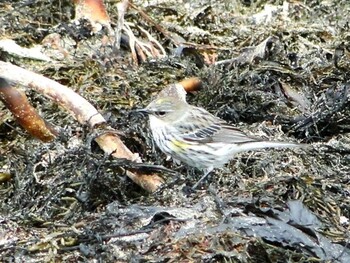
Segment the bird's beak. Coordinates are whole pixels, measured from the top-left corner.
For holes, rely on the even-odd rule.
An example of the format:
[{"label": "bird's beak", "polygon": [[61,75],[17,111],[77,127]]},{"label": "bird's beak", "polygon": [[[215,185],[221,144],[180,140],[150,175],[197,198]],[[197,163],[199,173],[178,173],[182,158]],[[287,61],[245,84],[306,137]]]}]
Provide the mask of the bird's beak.
[{"label": "bird's beak", "polygon": [[149,114],[149,110],[146,108],[142,108],[144,109],[137,109],[132,111],[135,112],[146,114]]}]

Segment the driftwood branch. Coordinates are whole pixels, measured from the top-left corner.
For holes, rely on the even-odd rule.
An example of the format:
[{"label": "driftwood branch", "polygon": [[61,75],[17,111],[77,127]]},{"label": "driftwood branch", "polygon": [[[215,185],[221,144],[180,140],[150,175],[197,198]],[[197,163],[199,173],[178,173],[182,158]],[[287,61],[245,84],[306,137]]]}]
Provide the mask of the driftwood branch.
[{"label": "driftwood branch", "polygon": [[67,110],[82,124],[88,124],[92,128],[100,124],[105,123],[105,120],[101,114],[86,100],[80,96],[71,89],[57,82],[35,73],[14,65],[13,64],[0,61],[0,77],[7,79],[11,83],[22,85],[22,86],[31,88],[47,97]]},{"label": "driftwood branch", "polygon": [[[86,100],[67,87],[47,78],[35,73],[5,62],[0,62],[0,78],[6,79],[9,83],[19,84],[31,88],[52,100],[70,112],[81,124],[87,125],[93,130],[98,127],[102,128],[106,126],[106,122],[102,115]],[[97,137],[95,140],[104,152],[118,158],[123,158],[134,161],[141,162],[138,157],[138,155],[131,152],[123,143],[118,136],[116,132],[106,127],[108,131]],[[125,171],[127,176],[140,186],[148,191],[152,192],[158,189],[163,182],[163,179],[156,174],[150,175],[146,175]],[[35,125],[30,123],[26,127]],[[13,107],[21,107],[18,105],[14,105]],[[31,133],[30,130],[26,129]]]}]

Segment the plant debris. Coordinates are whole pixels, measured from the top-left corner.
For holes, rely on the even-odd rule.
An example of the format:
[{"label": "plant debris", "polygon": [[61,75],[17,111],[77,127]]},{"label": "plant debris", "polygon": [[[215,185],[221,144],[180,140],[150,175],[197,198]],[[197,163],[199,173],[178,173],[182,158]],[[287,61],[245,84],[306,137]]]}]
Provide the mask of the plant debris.
[{"label": "plant debris", "polygon": [[[0,258],[5,262],[91,261],[120,262],[350,262],[349,232],[350,224],[350,117],[349,74],[350,42],[349,27],[350,5],[348,1],[143,1],[99,2],[103,16],[100,22],[84,4],[92,1],[1,1],[0,6],[0,75],[2,86],[18,92],[43,123],[52,123],[61,130],[61,135],[52,134],[47,143],[37,140],[21,122],[28,120],[7,109],[9,102],[0,103],[0,199]],[[195,105],[202,107],[246,132],[269,140],[299,142],[311,145],[299,150],[265,150],[238,154],[226,168],[216,170],[197,191],[190,190],[202,174],[198,171],[168,160],[154,145],[146,118],[134,112],[143,107],[156,97],[169,92]],[[49,79],[71,88],[73,93],[90,103],[94,113],[89,118],[67,111],[52,96],[45,97],[35,89],[35,83],[8,82],[11,71],[5,71],[3,65],[19,68],[24,72],[35,72],[42,79]],[[109,149],[113,143],[101,144],[97,136],[116,137],[130,154],[137,153],[143,162],[137,162]],[[156,183],[153,192],[132,180],[131,174],[141,174]],[[96,118],[104,124],[95,131],[92,123]],[[82,105],[77,98],[75,106]]]}]

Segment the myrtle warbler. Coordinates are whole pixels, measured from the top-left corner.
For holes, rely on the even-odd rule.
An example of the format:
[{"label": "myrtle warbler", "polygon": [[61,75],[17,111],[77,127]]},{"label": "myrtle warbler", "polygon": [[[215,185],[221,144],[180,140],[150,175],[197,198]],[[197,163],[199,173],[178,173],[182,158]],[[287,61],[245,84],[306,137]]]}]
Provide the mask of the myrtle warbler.
[{"label": "myrtle warbler", "polygon": [[222,167],[232,159],[235,154],[240,152],[265,148],[284,147],[297,147],[299,144],[285,142],[275,142],[265,141],[255,138],[249,136],[240,130],[227,123],[223,120],[211,114],[203,108],[193,106],[184,101],[174,97],[159,97],[153,101],[144,109],[137,110],[149,114],[150,126],[154,141],[160,149],[167,155],[190,166],[203,170],[206,173],[194,187],[195,188],[213,169]]}]

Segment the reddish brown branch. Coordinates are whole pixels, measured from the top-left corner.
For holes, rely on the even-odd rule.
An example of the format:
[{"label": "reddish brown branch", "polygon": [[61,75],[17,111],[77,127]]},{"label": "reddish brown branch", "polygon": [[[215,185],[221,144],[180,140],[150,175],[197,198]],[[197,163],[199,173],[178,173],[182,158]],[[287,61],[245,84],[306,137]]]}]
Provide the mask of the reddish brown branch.
[{"label": "reddish brown branch", "polygon": [[94,31],[98,31],[102,28],[97,26],[97,24],[104,25],[110,28],[110,19],[106,10],[103,0],[72,0],[75,4],[75,19],[78,20],[82,18],[84,18],[90,21],[91,25],[94,27]]},{"label": "reddish brown branch", "polygon": [[181,81],[180,84],[186,92],[189,92],[196,91],[200,90],[202,86],[202,82],[199,78],[193,77]]},{"label": "reddish brown branch", "polygon": [[57,132],[52,125],[48,123],[43,119],[39,115],[33,107],[29,103],[26,96],[23,92],[18,90],[14,87],[10,86],[4,78],[0,78],[0,99],[4,104],[12,113],[17,121],[28,133],[34,137],[46,142],[53,140],[57,136]]}]

